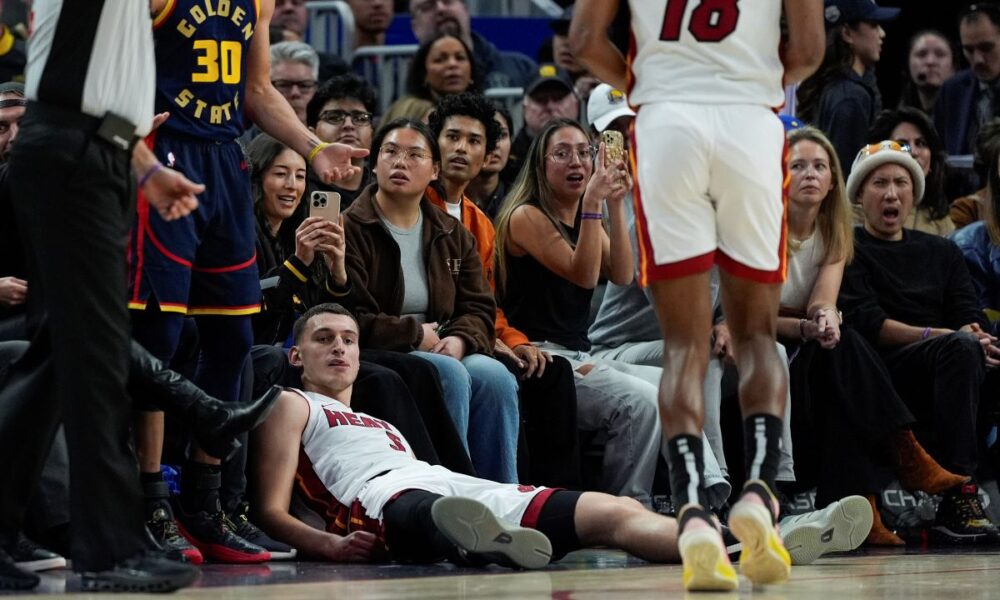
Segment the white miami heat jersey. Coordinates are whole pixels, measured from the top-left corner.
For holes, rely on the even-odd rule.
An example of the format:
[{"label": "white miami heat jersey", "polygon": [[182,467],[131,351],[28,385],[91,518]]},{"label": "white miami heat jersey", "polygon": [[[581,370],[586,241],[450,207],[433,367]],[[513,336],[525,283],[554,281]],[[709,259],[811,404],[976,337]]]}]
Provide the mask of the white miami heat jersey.
[{"label": "white miami heat jersey", "polygon": [[782,85],[783,68],[779,55],[782,0],[628,0],[631,9],[630,88],[627,96],[633,106],[665,101],[704,104],[752,104],[778,107],[785,101]]},{"label": "white miami heat jersey", "polygon": [[308,401],[310,413],[302,437],[302,447],[319,479],[338,502],[349,507],[368,481],[384,472],[419,463],[413,456],[403,435],[388,422],[354,411],[342,403],[317,393],[295,390]]}]

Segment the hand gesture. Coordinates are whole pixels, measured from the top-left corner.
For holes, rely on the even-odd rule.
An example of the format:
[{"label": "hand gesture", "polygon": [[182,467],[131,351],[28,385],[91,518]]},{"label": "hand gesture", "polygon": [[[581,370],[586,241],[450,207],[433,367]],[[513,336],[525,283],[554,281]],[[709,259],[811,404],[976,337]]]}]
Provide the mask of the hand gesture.
[{"label": "hand gesture", "polygon": [[369,150],[340,143],[331,143],[317,153],[311,162],[311,167],[324,183],[328,184],[348,179],[360,171],[361,167],[354,166],[351,162],[353,158],[362,158],[368,155]]},{"label": "hand gesture", "polygon": [[553,358],[550,354],[541,350],[532,344],[528,343],[516,346],[513,351],[520,360],[526,379],[534,375],[540,378],[543,374],[547,365],[552,362]]},{"label": "hand gesture", "polygon": [[417,349],[420,351],[433,352],[433,348],[439,343],[440,339],[437,334],[438,322],[422,323],[423,337],[420,344]]},{"label": "hand gesture", "polygon": [[344,536],[330,534],[329,540],[323,556],[332,562],[368,562],[376,548],[378,541],[375,535],[366,531],[356,531]]},{"label": "hand gesture", "polygon": [[11,276],[0,278],[0,306],[11,307],[17,306],[22,304],[26,301],[27,293],[27,281]]},{"label": "hand gesture", "polygon": [[731,365],[735,364],[731,334],[725,322],[721,322],[712,327],[712,356],[718,358]]},{"label": "hand gesture", "polygon": [[813,320],[816,324],[817,340],[821,347],[825,349],[833,349],[839,342],[841,337],[840,326],[840,316],[832,309],[824,308],[818,310],[815,314]]},{"label": "hand gesture", "polygon": [[593,174],[588,184],[584,195],[585,205],[598,206],[602,201],[619,202],[627,195],[632,186],[632,179],[623,160],[619,160],[606,167],[605,163],[606,151],[605,145],[602,141],[599,146]]},{"label": "hand gesture", "polygon": [[996,347],[997,338],[982,330],[978,323],[972,323],[963,327],[959,330],[968,332],[976,335],[984,353],[985,364],[989,367],[995,367],[1000,366],[1000,348]]},{"label": "hand gesture", "polygon": [[335,235],[333,229],[336,225],[322,217],[307,217],[296,230],[295,235],[296,246],[295,255],[305,266],[310,266],[320,245],[333,245]]},{"label": "hand gesture", "polygon": [[346,244],[343,226],[344,218],[341,213],[338,223],[332,224],[330,231],[331,235],[325,238],[321,243],[316,246],[316,251],[320,252],[328,271],[333,277],[335,282],[342,286],[346,284],[347,278],[345,258],[346,258]]},{"label": "hand gesture", "polygon": [[458,336],[446,336],[439,341],[430,351],[434,353],[450,356],[458,360],[462,360],[465,355],[466,347],[465,340]]},{"label": "hand gesture", "polygon": [[195,184],[182,174],[168,167],[162,166],[147,180],[142,190],[146,199],[157,211],[163,219],[169,221],[187,216],[198,207],[198,201],[196,195],[204,192],[205,186],[201,184]]}]

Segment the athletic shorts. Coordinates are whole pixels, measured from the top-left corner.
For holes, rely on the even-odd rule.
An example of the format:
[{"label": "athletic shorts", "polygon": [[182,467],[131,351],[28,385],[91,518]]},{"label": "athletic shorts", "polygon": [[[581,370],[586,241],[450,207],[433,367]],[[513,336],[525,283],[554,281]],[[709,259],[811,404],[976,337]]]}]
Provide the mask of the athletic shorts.
[{"label": "athletic shorts", "polygon": [[637,177],[634,194],[641,284],[704,272],[716,264],[731,274],[763,283],[783,283],[786,266],[785,133],[779,117],[767,107],[751,105],[702,105],[666,102],[641,106],[632,129],[633,167]]},{"label": "athletic shorts", "polygon": [[256,231],[247,160],[238,142],[205,141],[154,132],[146,140],[162,163],[183,173],[189,180],[206,185],[206,191],[198,196],[199,206],[191,215],[171,222],[164,221],[140,192],[128,247],[129,285],[129,309],[142,310],[154,302],[162,311],[193,315],[245,315],[260,312],[261,295],[256,259]]}]

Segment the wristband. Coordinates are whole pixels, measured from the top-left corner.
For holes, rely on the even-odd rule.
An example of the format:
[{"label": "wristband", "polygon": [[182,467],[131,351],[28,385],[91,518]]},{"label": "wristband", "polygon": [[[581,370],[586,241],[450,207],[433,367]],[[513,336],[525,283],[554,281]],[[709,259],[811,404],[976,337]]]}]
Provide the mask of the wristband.
[{"label": "wristband", "polygon": [[591,219],[596,220],[602,220],[604,217],[602,213],[597,213],[581,212],[581,220]]},{"label": "wristband", "polygon": [[926,327],[923,331],[921,335],[921,340],[925,340],[928,339],[931,333],[932,329],[931,327]]},{"label": "wristband", "polygon": [[307,162],[311,165],[316,156],[325,148],[332,144],[325,142],[320,142],[310,151],[307,157]]},{"label": "wristband", "polygon": [[138,183],[138,187],[142,188],[156,172],[160,171],[163,167],[162,163],[156,162],[140,179]]}]

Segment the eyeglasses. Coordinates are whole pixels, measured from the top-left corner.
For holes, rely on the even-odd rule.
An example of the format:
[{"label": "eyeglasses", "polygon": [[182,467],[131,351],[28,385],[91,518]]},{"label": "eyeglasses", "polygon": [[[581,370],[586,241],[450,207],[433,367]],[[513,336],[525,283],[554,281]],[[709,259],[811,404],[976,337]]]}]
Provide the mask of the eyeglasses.
[{"label": "eyeglasses", "polygon": [[335,109],[322,112],[319,116],[319,120],[323,121],[330,124],[337,125],[344,123],[347,118],[350,118],[355,125],[368,125],[371,123],[372,113],[364,111],[347,111]]},{"label": "eyeglasses", "polygon": [[881,151],[888,150],[912,154],[911,145],[890,140],[886,140],[875,144],[870,144],[862,148],[857,155],[855,161],[863,157],[871,156]]},{"label": "eyeglasses", "polygon": [[430,158],[433,156],[417,147],[402,148],[393,144],[386,144],[380,147],[379,152],[380,157],[390,162],[395,162],[398,158],[402,158],[406,164],[414,165],[424,159]]},{"label": "eyeglasses", "polygon": [[596,155],[597,150],[591,146],[586,146],[575,149],[564,147],[557,148],[545,156],[560,164],[567,164],[571,163],[574,156],[582,163],[586,163],[592,161]]},{"label": "eyeglasses", "polygon": [[315,89],[317,84],[316,80],[273,80],[272,85],[282,93],[287,93],[292,91],[292,89],[297,87],[301,92],[309,92]]}]

